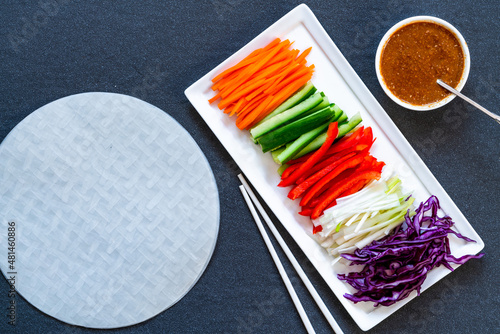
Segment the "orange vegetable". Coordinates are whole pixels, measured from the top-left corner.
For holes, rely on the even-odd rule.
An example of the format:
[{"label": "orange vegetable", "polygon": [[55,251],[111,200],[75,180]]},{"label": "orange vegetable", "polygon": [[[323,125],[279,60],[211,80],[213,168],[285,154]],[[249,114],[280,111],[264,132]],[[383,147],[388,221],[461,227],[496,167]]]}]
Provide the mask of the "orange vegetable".
[{"label": "orange vegetable", "polygon": [[217,107],[230,116],[236,115],[236,125],[241,129],[249,129],[265,117],[311,79],[315,65],[307,66],[305,58],[310,52],[311,47],[301,53],[296,49],[291,50],[290,46],[294,43],[287,40],[281,40],[277,38],[265,47],[255,50],[235,65],[221,72],[212,79],[212,89],[216,94],[209,100],[209,104],[217,101]]},{"label": "orange vegetable", "polygon": [[312,49],[312,47],[310,47],[304,51],[297,59],[298,62],[300,62],[305,59],[308,54],[309,54]]}]

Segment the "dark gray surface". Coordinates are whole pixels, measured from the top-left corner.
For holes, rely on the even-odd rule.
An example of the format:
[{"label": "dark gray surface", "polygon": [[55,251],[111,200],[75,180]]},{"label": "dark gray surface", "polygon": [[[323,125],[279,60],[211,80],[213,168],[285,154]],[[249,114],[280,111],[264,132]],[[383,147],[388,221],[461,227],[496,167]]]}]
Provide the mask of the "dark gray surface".
[{"label": "dark gray surface", "polygon": [[[249,332],[260,333],[305,332],[300,320],[238,190],[238,168],[184,96],[183,90],[240,48],[299,3],[295,1],[261,1],[223,0],[188,2],[134,1],[33,1],[3,0],[0,12],[0,141],[29,113],[56,99],[79,92],[102,91],[133,95],[153,104],[171,115],[185,127],[204,151],[213,169],[220,192],[221,217],[219,239],[211,262],[196,286],[176,305],[148,321],[116,332],[133,333]],[[500,329],[498,284],[499,264],[499,200],[500,127],[488,117],[457,99],[431,114],[407,111],[392,102],[383,92],[377,81],[374,69],[375,50],[382,35],[396,22],[413,15],[433,15],[449,21],[462,33],[469,45],[472,65],[469,79],[463,92],[494,112],[498,112],[500,55],[499,24],[500,6],[498,1],[453,1],[443,0],[361,4],[356,1],[311,1],[307,3],[355,70],[486,243],[484,259],[469,262],[431,288],[373,329],[370,333],[498,333]],[[17,326],[7,326],[6,314],[8,285],[5,279],[0,280],[0,332],[37,333],[85,333],[94,331],[67,325],[42,313],[21,298],[17,299]],[[278,223],[279,228],[345,333],[362,333],[319,275],[314,271],[298,247]],[[295,284],[312,322],[319,333],[329,333],[328,325],[303,287]]]}]

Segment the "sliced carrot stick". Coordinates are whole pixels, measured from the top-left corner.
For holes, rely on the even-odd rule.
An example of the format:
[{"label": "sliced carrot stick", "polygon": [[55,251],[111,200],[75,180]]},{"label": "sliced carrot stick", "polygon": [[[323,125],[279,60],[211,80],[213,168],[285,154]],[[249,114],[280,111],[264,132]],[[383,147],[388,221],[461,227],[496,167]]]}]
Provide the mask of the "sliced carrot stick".
[{"label": "sliced carrot stick", "polygon": [[280,38],[276,38],[263,48],[263,51],[266,51],[272,48],[281,42],[281,39]]},{"label": "sliced carrot stick", "polygon": [[256,63],[251,65],[246,68],[245,69],[235,80],[240,81],[244,81],[247,79],[254,73],[260,69],[271,59],[279,52],[284,48],[288,47],[290,45],[290,41],[289,40],[285,40],[280,43],[269,51],[263,58]]},{"label": "sliced carrot stick", "polygon": [[310,73],[301,78],[282,90],[278,91],[274,97],[274,98],[269,107],[270,110],[272,111],[282,103],[290,96],[294,93],[308,81],[309,81],[312,76],[312,73]]},{"label": "sliced carrot stick", "polygon": [[266,78],[262,78],[256,81],[248,82],[243,85],[235,91],[228,95],[223,94],[222,92],[222,97],[223,105],[227,103],[228,104],[238,99],[242,96],[246,96],[246,94],[248,94],[252,92],[257,88],[261,87],[261,86],[266,84],[267,79]]},{"label": "sliced carrot stick", "polygon": [[239,128],[249,128],[262,119],[306,83],[312,76],[314,65],[307,67],[305,57],[311,52],[310,48],[301,53],[296,49],[289,49],[293,42],[276,38],[263,48],[255,50],[235,65],[221,72],[212,79],[212,89],[217,93],[209,100],[209,104],[219,100],[218,107],[230,116],[237,114],[236,123]]},{"label": "sliced carrot stick", "polygon": [[[248,130],[249,130],[262,120],[264,117],[268,115],[270,111],[269,110],[268,106],[267,106],[257,113],[254,119],[246,128]],[[272,96],[269,96],[271,99],[272,101]]]},{"label": "sliced carrot stick", "polygon": [[238,117],[243,117],[258,106],[261,102],[263,102],[266,97],[266,95],[256,97],[253,101],[250,102],[238,112]]},{"label": "sliced carrot stick", "polygon": [[[268,50],[263,48],[260,48],[255,50],[243,59],[240,62],[219,74],[211,80],[214,82],[214,83],[226,76],[232,72],[255,61],[255,59],[257,59],[259,55],[260,54]],[[270,43],[270,45],[274,43],[274,45],[278,44],[279,43],[278,39]]]},{"label": "sliced carrot stick", "polygon": [[221,97],[221,93],[219,91],[215,96],[210,99],[209,102],[210,104],[214,102]]},{"label": "sliced carrot stick", "polygon": [[261,111],[257,116],[246,128],[248,130],[250,130],[252,128],[269,114],[273,109],[270,110],[269,107],[267,107]]},{"label": "sliced carrot stick", "polygon": [[288,65],[293,59],[285,59],[283,61],[267,67],[263,69],[248,79],[245,83],[238,86],[237,87],[238,83],[234,86],[234,90],[226,90],[222,93],[222,97],[225,98],[230,94],[235,94],[257,81],[263,78],[268,78],[272,76],[282,68]]},{"label": "sliced carrot stick", "polygon": [[259,113],[259,111],[267,106],[269,102],[270,98],[269,96],[263,96],[258,103],[255,104],[253,108],[250,108],[243,113],[240,113],[239,118],[239,122],[236,123],[239,124],[243,124],[241,125],[241,129],[245,128],[255,117],[255,112]]},{"label": "sliced carrot stick", "polygon": [[280,52],[272,59],[266,64],[266,66],[270,66],[287,59],[293,60],[294,62],[299,51],[298,50],[294,50],[282,49],[282,51]]},{"label": "sliced carrot stick", "polygon": [[[280,74],[280,80],[276,81],[275,85],[272,89],[277,91],[284,88],[294,80],[300,77],[301,76],[311,72],[311,75],[314,67],[310,68],[308,67],[304,67],[299,64],[295,64],[294,66],[289,66],[290,68]],[[267,93],[271,93],[271,89],[268,89]]]},{"label": "sliced carrot stick", "polygon": [[237,121],[237,125],[240,129],[244,129],[248,127],[258,116],[261,112],[265,109],[272,99],[272,96],[268,96],[263,102],[258,105],[255,109],[245,116],[239,124]]},{"label": "sliced carrot stick", "polygon": [[[290,73],[295,71],[300,68],[299,65],[294,62],[293,62],[277,74],[277,77],[280,79],[276,81],[276,86],[280,82]],[[267,93],[274,90],[268,89]]]},{"label": "sliced carrot stick", "polygon": [[257,81],[265,77],[266,75],[267,74],[262,75],[262,73],[258,72],[256,72],[246,79],[246,81],[238,81],[239,79],[237,78],[241,75],[241,71],[240,74],[232,79],[232,82],[225,85],[222,92],[222,97],[225,98],[231,94],[234,94],[247,87]]},{"label": "sliced carrot stick", "polygon": [[237,77],[237,75],[241,72],[238,70],[236,71],[235,71],[226,77],[218,81],[212,85],[212,88],[214,91],[218,89],[221,90],[229,83],[231,83],[232,80]]},{"label": "sliced carrot stick", "polygon": [[[250,94],[245,98],[250,101],[251,100],[257,95],[260,93],[263,93],[274,86],[279,82],[281,78],[280,75],[276,75],[269,76],[265,76],[268,82],[268,83],[255,90],[254,93]],[[282,65],[286,66],[286,63]]]},{"label": "sliced carrot stick", "polygon": [[282,41],[278,38],[269,43],[266,47],[255,50],[235,65],[224,71],[212,79],[212,82],[215,83],[219,81],[233,72],[240,69],[253,63],[257,60],[261,58],[261,55],[267,52]]},{"label": "sliced carrot stick", "polygon": [[244,104],[244,103],[248,102],[243,98],[240,98],[236,104],[234,106],[231,111],[230,116],[231,116],[238,112],[238,110],[240,110]]},{"label": "sliced carrot stick", "polygon": [[224,113],[229,114],[232,110],[234,108],[234,104],[233,104],[229,106],[223,110]]},{"label": "sliced carrot stick", "polygon": [[218,106],[221,110],[227,106],[233,102],[237,101],[240,98],[246,94],[250,93],[253,91],[266,83],[266,79],[264,78],[256,82],[243,89],[237,93],[233,94],[229,96],[218,104]]},{"label": "sliced carrot stick", "polygon": [[231,75],[228,77],[223,79],[216,83],[216,84],[220,84],[218,87],[218,91],[220,91],[223,96],[226,91],[227,93],[228,87],[230,87],[234,83],[231,78],[231,77],[234,78],[239,74],[236,71],[234,77]]},{"label": "sliced carrot stick", "polygon": [[240,70],[252,64],[255,60],[260,58],[260,53],[255,55],[251,58],[243,60],[238,63],[232,67],[226,70],[215,77],[212,80],[213,83],[216,83],[222,79],[230,75],[236,71]]},{"label": "sliced carrot stick", "polygon": [[254,90],[254,92],[253,92],[244,98],[245,99],[248,101],[250,101],[260,94],[265,90],[271,86],[273,86],[272,85],[274,81],[270,79],[267,79],[268,82],[262,86]]},{"label": "sliced carrot stick", "polygon": [[303,51],[301,55],[297,58],[298,63],[299,62],[305,59],[305,57],[309,54],[312,49],[312,47],[309,47],[309,48]]},{"label": "sliced carrot stick", "polygon": [[303,76],[308,76],[310,73],[312,77],[312,69],[314,69],[314,65],[309,66],[311,67],[306,67],[299,70],[284,79],[280,82],[276,88],[278,90],[280,90],[285,87],[289,85],[290,83],[295,81]]},{"label": "sliced carrot stick", "polygon": [[280,74],[281,70],[291,64],[293,61],[292,57],[287,57],[279,62],[275,63],[264,68],[260,70],[256,76],[253,78],[258,78],[275,76]]}]

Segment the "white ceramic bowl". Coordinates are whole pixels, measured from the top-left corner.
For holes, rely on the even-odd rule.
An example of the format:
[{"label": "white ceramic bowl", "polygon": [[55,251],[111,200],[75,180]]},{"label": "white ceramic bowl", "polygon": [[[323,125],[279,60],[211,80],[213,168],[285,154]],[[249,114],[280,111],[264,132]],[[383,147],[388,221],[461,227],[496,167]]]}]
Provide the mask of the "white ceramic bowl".
[{"label": "white ceramic bowl", "polygon": [[441,25],[453,33],[458,39],[461,45],[464,55],[465,64],[462,76],[456,89],[459,91],[464,87],[468,77],[470,69],[470,55],[468,47],[463,37],[456,28],[444,20],[430,16],[414,16],[401,21],[396,24],[390,29],[387,32],[383,37],[378,47],[375,60],[376,73],[380,84],[387,95],[396,103],[406,108],[414,110],[432,110],[440,107],[448,103],[456,97],[452,94],[440,101],[425,105],[414,105],[401,100],[392,93],[387,87],[381,74],[380,65],[381,55],[387,41],[395,31],[408,24],[416,22],[432,22]]}]

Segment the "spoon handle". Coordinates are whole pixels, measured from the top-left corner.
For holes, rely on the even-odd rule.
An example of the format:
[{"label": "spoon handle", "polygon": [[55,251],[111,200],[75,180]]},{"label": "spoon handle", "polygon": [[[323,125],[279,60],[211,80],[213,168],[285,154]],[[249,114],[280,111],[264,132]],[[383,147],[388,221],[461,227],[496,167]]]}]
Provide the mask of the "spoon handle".
[{"label": "spoon handle", "polygon": [[491,112],[474,101],[461,93],[444,82],[438,78],[437,83],[454,94],[458,96],[471,104],[485,113],[489,116],[494,119],[500,124],[500,116],[495,114]]}]

